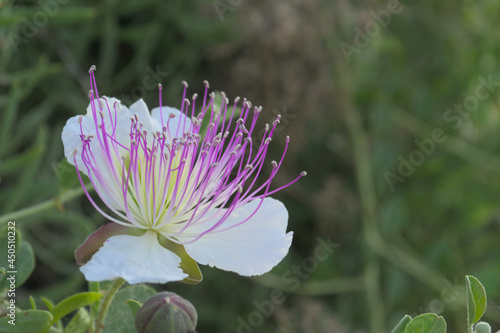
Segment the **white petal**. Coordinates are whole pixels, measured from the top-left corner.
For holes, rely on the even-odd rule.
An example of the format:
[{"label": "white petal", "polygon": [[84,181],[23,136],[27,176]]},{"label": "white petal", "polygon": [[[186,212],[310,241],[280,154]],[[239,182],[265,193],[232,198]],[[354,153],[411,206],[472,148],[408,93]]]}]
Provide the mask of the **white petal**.
[{"label": "white petal", "polygon": [[[87,169],[84,164],[81,157],[81,153],[83,145],[80,135],[92,136],[94,137],[91,141],[91,145],[92,151],[98,153],[99,149],[95,148],[99,143],[97,137],[95,121],[90,104],[88,105],[86,115],[79,116],[75,116],[69,119],[63,129],[61,137],[63,142],[65,156],[70,164],[74,164],[74,159],[76,158],[77,165],[80,171],[87,175]],[[112,120],[111,121],[109,109],[103,103],[103,108],[104,122],[106,126],[106,130],[109,134],[113,134],[113,127],[115,127],[115,139],[125,147],[129,147],[130,118],[131,114],[125,106],[121,105],[120,101],[115,98],[111,98],[104,96],[100,99],[107,99],[107,104],[111,109]],[[114,109],[115,103],[117,107],[116,117],[115,119]],[[82,117],[81,126],[79,122],[80,117]],[[99,115],[98,123],[102,122]],[[74,156],[75,149],[78,153]],[[116,122],[116,127],[112,123]]]},{"label": "white petal", "polygon": [[143,123],[143,129],[147,131],[149,135],[151,133],[153,129],[151,116],[149,112],[149,110],[143,99],[140,99],[134,103],[130,106],[130,112],[133,114],[137,114],[139,121]]},{"label": "white petal", "polygon": [[[191,127],[191,120],[182,113],[176,108],[166,106],[162,106],[161,111],[159,107],[152,109],[152,117],[156,126],[156,130],[161,131],[162,129],[162,117],[163,119],[163,123],[166,127],[168,121],[168,127],[167,132],[170,133],[172,138],[177,136],[178,137],[182,136],[182,134],[189,131]],[[169,118],[171,113],[175,115],[175,118]]]},{"label": "white petal", "polygon": [[177,255],[161,246],[158,241],[156,232],[149,230],[142,236],[119,235],[111,237],[105,241],[103,246],[99,249],[87,263],[80,268],[85,277],[89,281],[100,281],[113,280],[120,277],[124,279],[130,284],[145,283],[163,283],[181,280],[188,276],[179,267],[181,260]]},{"label": "white petal", "polygon": [[[83,146],[82,141],[80,137],[81,132],[80,128],[79,119],[80,116],[76,116],[69,119],[63,129],[61,137],[63,142],[64,148],[64,153],[69,163],[74,165],[74,159],[76,158],[77,165],[80,171],[81,169],[87,175],[87,171],[85,166],[80,155]],[[77,154],[75,156],[74,154],[76,150]],[[91,131],[87,129],[89,132]]]},{"label": "white petal", "polygon": [[[80,172],[88,176],[88,169],[83,162],[81,153],[83,145],[81,134],[93,137],[90,142],[90,148],[95,159],[94,167],[100,170],[104,178],[108,179],[112,179],[113,175],[113,171],[105,161],[104,153],[104,149],[98,137],[102,137],[102,133],[97,134],[96,124],[90,103],[86,115],[72,117],[67,122],[63,129],[61,137],[63,142],[65,155],[69,163],[74,165],[76,159],[76,163]],[[115,98],[111,98],[104,96],[101,99],[102,113],[106,131],[110,137],[111,135],[120,145],[113,144],[114,141],[108,138],[109,147],[113,147],[112,152],[116,160],[118,166],[120,156],[126,156],[128,153],[124,147],[130,147],[130,139],[129,135],[131,123],[131,112]],[[99,194],[103,200],[114,208],[122,210],[123,203],[115,200],[121,197],[121,189],[119,185],[111,181],[107,185],[107,190],[113,193],[107,193],[99,182],[94,182]],[[97,124],[101,124],[101,116],[97,109]],[[95,99],[96,106],[98,109],[97,101]]]},{"label": "white petal", "polygon": [[[121,104],[121,101],[113,97],[101,96],[103,109],[104,121],[107,133],[111,135],[114,133],[114,138],[121,144],[126,147],[130,147],[130,139],[129,135],[132,115],[129,109],[125,106]],[[87,115],[83,118],[84,128],[91,128],[92,134],[95,134],[96,129],[91,107],[91,103],[87,108]],[[113,131],[113,126],[116,129]],[[115,107],[116,109],[116,116],[115,113]],[[98,142],[94,142],[95,145]],[[100,117],[98,114],[99,119],[100,121]],[[83,133],[88,135],[86,132]]]},{"label": "white petal", "polygon": [[[260,275],[269,271],[285,257],[291,244],[293,232],[286,233],[288,218],[288,213],[285,207],[280,201],[270,198],[266,198],[256,213],[246,222],[229,230],[207,233],[195,242],[184,245],[187,252],[192,258],[201,264],[207,264],[221,269],[235,272],[245,276]],[[255,211],[261,200],[254,200],[233,212],[225,222],[220,226],[220,230],[225,229],[242,221]],[[199,225],[190,226],[186,231],[190,233],[202,232],[218,221],[213,221]]]}]

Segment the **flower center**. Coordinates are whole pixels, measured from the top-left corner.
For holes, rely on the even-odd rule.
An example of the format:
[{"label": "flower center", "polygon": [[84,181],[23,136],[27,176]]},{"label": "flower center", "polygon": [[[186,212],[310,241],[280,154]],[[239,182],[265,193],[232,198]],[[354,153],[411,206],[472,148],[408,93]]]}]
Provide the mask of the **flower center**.
[{"label": "flower center", "polygon": [[155,229],[162,228],[165,232],[169,225],[176,224],[186,220],[182,214],[190,203],[191,194],[197,185],[188,179],[192,173],[192,168],[198,142],[192,135],[186,133],[180,138],[175,138],[169,141],[169,135],[164,127],[162,132],[155,132],[151,134],[142,129],[142,124],[132,119],[132,128],[130,134],[131,140],[128,161],[123,167],[122,183],[125,200],[124,205],[126,214],[130,213],[143,227]]}]

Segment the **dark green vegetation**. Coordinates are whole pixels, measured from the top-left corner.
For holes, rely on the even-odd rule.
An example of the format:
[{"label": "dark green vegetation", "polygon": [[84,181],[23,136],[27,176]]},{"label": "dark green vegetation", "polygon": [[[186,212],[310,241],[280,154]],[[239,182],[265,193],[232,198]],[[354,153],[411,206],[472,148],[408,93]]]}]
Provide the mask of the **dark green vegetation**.
[{"label": "dark green vegetation", "polygon": [[[289,229],[296,232],[290,255],[268,275],[250,279],[202,266],[205,281],[195,286],[172,283],[157,289],[173,291],[191,301],[199,313],[199,332],[274,332],[388,332],[403,316],[435,311],[446,317],[449,333],[466,331],[464,275],[474,275],[485,285],[491,303],[483,319],[500,329],[500,313],[495,305],[500,301],[500,210],[500,93],[500,33],[497,15],[500,5],[497,1],[365,1],[196,1],[46,1],[38,2],[0,1],[0,227],[13,218],[23,237],[34,249],[37,267],[17,293],[18,306],[29,308],[28,295],[48,297],[55,302],[87,287],[74,260],[74,251],[92,231],[105,222],[82,194],[73,168],[62,162],[61,129],[69,117],[83,113],[88,103],[88,68],[95,63],[100,93],[122,99],[127,105],[142,96],[150,107],[158,106],[157,82],[162,81],[164,104],[180,107],[182,79],[190,83],[190,93],[201,92],[206,78],[214,90],[224,90],[230,99],[240,95],[263,107],[260,127],[280,113],[283,119],[268,156],[269,162],[280,157],[287,134],[292,138],[284,165],[273,183],[276,189],[306,170],[309,176],[274,196],[286,203],[290,214]],[[339,245],[332,250],[326,245],[329,239]]]}]

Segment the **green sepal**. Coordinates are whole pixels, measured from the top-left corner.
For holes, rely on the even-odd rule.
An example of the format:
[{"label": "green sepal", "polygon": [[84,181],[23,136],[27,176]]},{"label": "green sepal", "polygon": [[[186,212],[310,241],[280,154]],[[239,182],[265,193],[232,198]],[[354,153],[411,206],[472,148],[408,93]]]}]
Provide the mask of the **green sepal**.
[{"label": "green sepal", "polygon": [[76,260],[78,265],[83,265],[87,263],[92,257],[103,245],[106,240],[113,236],[120,235],[129,235],[138,236],[144,234],[145,231],[140,229],[125,226],[114,223],[109,223],[104,225],[88,237],[83,244],[79,246],[75,253]]},{"label": "green sepal", "polygon": [[6,276],[6,271],[5,267],[0,267],[0,290],[4,289],[2,288],[3,282]]},{"label": "green sepal", "polygon": [[159,238],[159,242],[163,247],[172,252],[176,254],[181,260],[180,268],[185,272],[189,276],[180,281],[188,284],[197,284],[201,282],[203,278],[202,274],[195,260],[190,257],[187,253],[183,245],[178,244],[170,241],[160,235]]},{"label": "green sepal", "polygon": [[35,258],[33,250],[30,244],[25,241],[21,241],[17,250],[16,257],[17,274],[16,275],[16,286],[18,287],[22,285],[29,277],[32,273],[35,267]]}]

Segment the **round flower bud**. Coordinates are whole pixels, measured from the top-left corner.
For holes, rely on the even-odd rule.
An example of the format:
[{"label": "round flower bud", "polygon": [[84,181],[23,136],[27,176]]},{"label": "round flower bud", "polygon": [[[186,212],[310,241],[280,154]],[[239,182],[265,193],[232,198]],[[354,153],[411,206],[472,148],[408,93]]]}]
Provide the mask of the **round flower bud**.
[{"label": "round flower bud", "polygon": [[155,333],[159,332],[166,333],[194,333],[197,322],[197,313],[194,307],[190,302],[174,293],[170,292],[160,292],[147,300],[137,312],[135,318],[135,325],[138,333]]},{"label": "round flower bud", "polygon": [[475,326],[475,333],[491,333],[491,328],[489,324],[485,322],[477,322]]}]

